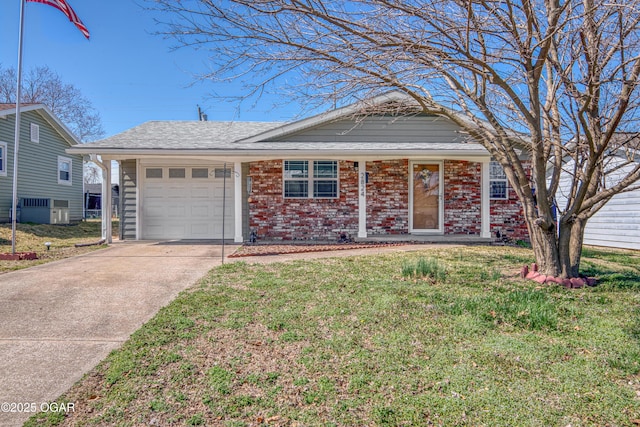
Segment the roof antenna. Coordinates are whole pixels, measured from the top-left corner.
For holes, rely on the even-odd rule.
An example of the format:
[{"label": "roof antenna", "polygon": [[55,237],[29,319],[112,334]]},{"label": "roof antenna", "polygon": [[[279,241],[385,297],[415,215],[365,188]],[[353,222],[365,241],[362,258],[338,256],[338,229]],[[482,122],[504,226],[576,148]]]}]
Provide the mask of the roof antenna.
[{"label": "roof antenna", "polygon": [[208,119],[208,118],[207,114],[202,111],[199,105],[197,105],[198,113],[198,120],[201,121],[207,121]]}]

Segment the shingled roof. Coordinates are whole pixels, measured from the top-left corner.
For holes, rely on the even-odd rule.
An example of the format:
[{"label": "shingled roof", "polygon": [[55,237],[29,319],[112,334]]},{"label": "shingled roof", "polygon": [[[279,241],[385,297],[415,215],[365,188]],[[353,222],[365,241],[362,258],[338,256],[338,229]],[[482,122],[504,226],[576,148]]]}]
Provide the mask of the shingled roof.
[{"label": "shingled roof", "polygon": [[[150,121],[109,138],[75,147],[67,152],[79,154],[95,154],[115,156],[174,155],[255,156],[301,155],[308,153],[337,156],[348,153],[362,155],[390,155],[402,151],[406,154],[414,153],[419,154],[427,150],[445,155],[450,154],[488,156],[486,149],[465,134],[447,129],[436,138],[391,138],[385,141],[375,137],[377,130],[373,128],[374,138],[355,138],[350,129],[353,125],[353,118],[374,104],[380,106],[386,103],[396,103],[407,99],[403,94],[389,93],[362,104],[358,103],[293,122],[238,122],[196,121]],[[315,140],[305,139],[303,134],[310,129],[341,121],[346,122],[346,130],[337,134],[319,136]],[[387,132],[396,120],[391,118],[381,131]],[[408,117],[417,114],[412,109]]]},{"label": "shingled roof", "polygon": [[116,149],[120,148],[133,149],[175,149],[179,150],[190,149],[235,149],[234,142],[272,129],[282,125],[280,122],[226,122],[192,121],[149,121],[121,133],[105,139],[83,145],[84,148],[105,148]]},{"label": "shingled roof", "polygon": [[[9,110],[15,109],[16,105],[15,103],[0,103],[0,111]],[[30,106],[37,105],[39,104],[31,103],[25,103],[21,104],[21,107],[25,107]]]}]

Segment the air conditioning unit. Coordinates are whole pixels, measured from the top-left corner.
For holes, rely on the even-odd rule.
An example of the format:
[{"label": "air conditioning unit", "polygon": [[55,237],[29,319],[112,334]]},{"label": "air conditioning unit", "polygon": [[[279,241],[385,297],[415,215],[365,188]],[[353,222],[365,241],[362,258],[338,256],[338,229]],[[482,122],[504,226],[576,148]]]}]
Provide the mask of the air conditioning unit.
[{"label": "air conditioning unit", "polygon": [[50,221],[51,224],[69,224],[70,220],[69,219],[69,200],[52,200],[53,206],[51,210]]},{"label": "air conditioning unit", "polygon": [[69,201],[46,198],[21,198],[19,205],[21,208],[20,222],[30,222],[44,224],[69,224]]}]

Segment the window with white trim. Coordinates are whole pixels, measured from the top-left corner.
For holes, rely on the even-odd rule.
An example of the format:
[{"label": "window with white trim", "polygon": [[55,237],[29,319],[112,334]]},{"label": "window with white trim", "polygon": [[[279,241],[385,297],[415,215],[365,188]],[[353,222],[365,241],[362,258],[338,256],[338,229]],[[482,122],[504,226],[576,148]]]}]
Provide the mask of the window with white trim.
[{"label": "window with white trim", "polygon": [[303,160],[285,160],[283,166],[284,198],[338,198],[338,161],[322,160],[311,161]]},{"label": "window with white trim", "polygon": [[508,183],[506,175],[501,165],[496,161],[490,161],[490,199],[497,200],[508,200]]},{"label": "window with white trim", "polygon": [[58,156],[58,184],[68,185],[72,185],[72,159],[64,157]]},{"label": "window with white trim", "polygon": [[0,176],[7,176],[7,143],[1,142],[0,143]]}]

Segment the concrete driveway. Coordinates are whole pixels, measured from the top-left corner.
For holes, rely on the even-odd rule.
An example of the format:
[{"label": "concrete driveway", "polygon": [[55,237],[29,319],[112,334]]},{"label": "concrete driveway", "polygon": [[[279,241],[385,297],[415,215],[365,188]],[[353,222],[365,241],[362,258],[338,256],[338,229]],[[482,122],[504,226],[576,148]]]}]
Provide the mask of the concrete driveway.
[{"label": "concrete driveway", "polygon": [[[193,284],[209,270],[221,263],[221,246],[196,242],[119,242],[108,248],[77,257],[0,275],[0,426],[19,426],[36,410],[60,410],[48,406],[47,402],[56,399],[129,337],[138,328],[156,314],[159,309],[172,301],[179,292]],[[237,246],[226,246],[225,254],[231,254]]]}]

